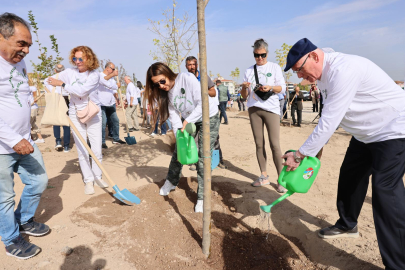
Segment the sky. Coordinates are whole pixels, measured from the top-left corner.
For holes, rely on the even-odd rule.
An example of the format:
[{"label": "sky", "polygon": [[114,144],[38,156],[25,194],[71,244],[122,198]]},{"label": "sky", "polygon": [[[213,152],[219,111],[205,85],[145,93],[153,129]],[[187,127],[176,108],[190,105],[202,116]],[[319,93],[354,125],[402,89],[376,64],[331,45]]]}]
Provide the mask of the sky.
[{"label": "sky", "polygon": [[[231,72],[238,66],[241,74],[238,81],[242,83],[244,71],[255,63],[251,47],[256,39],[261,38],[265,39],[269,45],[268,61],[275,62],[275,51],[285,43],[292,45],[300,39],[306,37],[319,47],[332,47],[335,51],[363,56],[377,64],[395,80],[405,80],[405,0],[346,0],[324,1],[312,0],[302,1],[288,0],[284,1],[264,0],[210,0],[206,8],[207,57],[208,68],[214,75],[219,74],[226,79],[230,79]],[[144,83],[147,69],[154,61],[149,53],[156,50],[152,40],[159,37],[149,30],[150,26],[148,19],[155,20],[163,19],[162,11],[172,6],[172,0],[119,0],[113,1],[97,0],[21,0],[7,1],[1,0],[0,13],[13,12],[28,21],[28,11],[32,10],[39,28],[39,38],[44,47],[51,47],[49,35],[55,35],[63,58],[67,59],[71,49],[79,45],[87,45],[95,51],[99,59],[110,59],[116,64],[122,64],[129,75],[135,73],[137,78]],[[177,16],[180,17],[186,12],[196,21],[196,1],[188,0],[179,0],[177,4]],[[31,48],[30,53],[25,59],[30,72],[30,61],[38,62],[39,46],[35,43]],[[197,56],[198,45],[192,50],[191,55]],[[294,73],[290,79],[294,82],[300,81]],[[69,67],[69,63],[65,59],[64,64]],[[182,71],[186,71],[183,64]]]}]

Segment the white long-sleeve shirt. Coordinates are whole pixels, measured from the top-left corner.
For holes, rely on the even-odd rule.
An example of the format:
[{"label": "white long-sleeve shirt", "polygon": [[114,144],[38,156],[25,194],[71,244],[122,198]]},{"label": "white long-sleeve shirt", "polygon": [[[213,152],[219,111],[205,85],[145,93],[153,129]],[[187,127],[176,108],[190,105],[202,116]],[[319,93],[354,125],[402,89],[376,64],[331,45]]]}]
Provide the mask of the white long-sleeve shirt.
[{"label": "white long-sleeve shirt", "polygon": [[[174,134],[176,134],[178,129],[182,129],[183,125],[181,119],[182,116],[188,123],[194,123],[202,121],[202,111],[201,88],[200,82],[197,79],[194,74],[187,72],[178,74],[173,87],[168,93],[169,103],[169,119],[172,124]],[[210,117],[215,116],[218,112],[218,108],[216,105],[212,106],[215,101],[209,98],[209,103]]]},{"label": "white long-sleeve shirt", "polygon": [[[247,108],[253,107],[257,107],[262,109],[279,115],[280,113],[279,95],[273,95],[264,101],[258,97],[255,93],[251,93],[252,89],[256,86],[256,83],[254,69],[254,65],[246,69],[244,76],[244,82],[249,82],[250,86],[248,90],[249,97],[247,103]],[[261,66],[257,66],[257,71],[258,75],[259,83],[263,85],[274,86],[281,86],[282,90],[279,94],[285,94],[286,86],[281,67],[277,64],[271,62],[267,62],[267,63]]]},{"label": "white long-sleeve shirt", "polygon": [[80,110],[84,109],[87,105],[89,99],[97,105],[100,106],[98,95],[99,76],[99,72],[95,70],[91,71],[87,71],[80,73],[77,68],[69,68],[59,73],[59,79],[65,83],[65,89],[70,95],[70,100],[69,113],[72,114],[76,113],[76,109]]},{"label": "white long-sleeve shirt", "polygon": [[335,53],[325,53],[322,75],[318,85],[322,92],[324,103],[322,116],[313,132],[299,150],[304,156],[315,156],[329,139],[339,125],[361,142],[370,143],[405,137],[405,92],[378,66],[366,58],[334,52]]},{"label": "white long-sleeve shirt", "polygon": [[132,105],[137,105],[138,103],[138,101],[136,97],[136,89],[135,85],[131,82],[127,85],[126,93],[126,97],[128,105],[128,107],[131,103],[131,97],[133,98]]},{"label": "white long-sleeve shirt", "polygon": [[24,60],[23,60],[16,64],[10,63],[0,56],[0,154],[5,154],[16,153],[12,148],[23,139],[25,139],[33,145],[34,144],[31,138],[30,133],[31,128],[30,121],[31,106],[30,97],[31,92],[29,87],[26,66]]},{"label": "white long-sleeve shirt", "polygon": [[116,80],[113,77],[108,80],[107,80],[103,77],[107,76],[104,72],[100,72],[100,78],[98,90],[98,95],[101,106],[112,106],[115,104],[116,100],[114,96],[117,92],[118,88]]}]

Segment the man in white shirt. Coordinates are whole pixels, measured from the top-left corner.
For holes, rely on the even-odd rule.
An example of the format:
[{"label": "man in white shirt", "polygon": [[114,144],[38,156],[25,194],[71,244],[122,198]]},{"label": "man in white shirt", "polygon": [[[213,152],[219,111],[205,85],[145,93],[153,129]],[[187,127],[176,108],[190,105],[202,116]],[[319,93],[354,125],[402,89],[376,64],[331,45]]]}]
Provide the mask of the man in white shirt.
[{"label": "man in white shirt", "polygon": [[[56,141],[55,150],[60,151],[64,150],[64,152],[69,152],[70,136],[70,126],[63,126],[63,133],[64,145],[62,146],[60,127],[61,126],[53,126],[53,130],[55,139]],[[69,109],[69,93],[60,86],[56,86],[54,91],[62,95],[65,100],[67,106]],[[61,64],[57,64],[54,68],[55,75],[52,76],[53,78],[58,79],[58,75],[57,74],[65,70],[65,67]],[[45,80],[44,84],[50,92],[51,91],[53,90],[53,86],[49,84],[47,80]]]},{"label": "man in white shirt", "polygon": [[[21,259],[27,259],[39,253],[41,249],[37,246],[24,240],[21,234],[26,234],[36,236],[44,235],[49,232],[49,226],[34,221],[34,216],[42,193],[46,188],[48,180],[41,152],[30,137],[30,116],[31,106],[27,72],[25,63],[23,59],[29,52],[29,48],[32,44],[32,40],[29,24],[15,14],[3,13],[0,17],[0,237],[6,248],[6,254]],[[15,210],[14,173],[18,173],[21,180],[25,185],[17,208]]]},{"label": "man in white shirt", "polygon": [[128,127],[130,132],[137,131],[139,130],[139,123],[137,113],[138,100],[137,97],[137,90],[130,77],[129,76],[125,76],[124,80],[127,85],[126,93],[126,97],[127,103],[128,105],[125,113],[126,115]]},{"label": "man in white shirt", "polygon": [[369,177],[372,176],[372,185],[373,213],[377,237],[383,262],[387,269],[405,269],[405,190],[403,180],[403,176],[405,172],[405,94],[383,70],[369,60],[359,56],[343,54],[338,52],[326,53],[311,43],[308,39],[304,38],[296,43],[291,49],[287,57],[286,71],[292,68],[299,78],[304,78],[312,83],[317,80],[324,98],[324,108],[317,127],[297,152],[287,154],[282,157],[286,159],[287,171],[296,169],[305,156],[315,156],[329,139],[339,125],[353,135],[340,171],[337,200],[337,206],[340,218],[335,225],[321,230],[317,233],[321,238],[358,237],[357,221],[366,195],[369,183]]},{"label": "man in white shirt", "polygon": [[102,148],[106,149],[108,148],[105,141],[106,133],[106,128],[107,124],[112,125],[111,129],[112,129],[113,144],[127,144],[119,138],[119,120],[116,111],[116,102],[119,106],[119,100],[117,92],[118,87],[120,87],[120,83],[113,79],[118,75],[118,71],[115,66],[112,62],[107,62],[104,71],[100,73],[100,78],[98,90],[98,95],[101,106],[102,114]]}]

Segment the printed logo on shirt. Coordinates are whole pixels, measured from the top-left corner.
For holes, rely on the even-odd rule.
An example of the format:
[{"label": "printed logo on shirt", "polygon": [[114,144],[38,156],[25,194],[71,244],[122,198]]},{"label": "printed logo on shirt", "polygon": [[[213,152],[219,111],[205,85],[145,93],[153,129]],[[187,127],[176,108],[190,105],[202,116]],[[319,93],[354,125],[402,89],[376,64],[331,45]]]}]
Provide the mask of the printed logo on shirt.
[{"label": "printed logo on shirt", "polygon": [[[192,105],[194,104],[189,100],[188,99],[186,100],[185,92],[184,88],[181,88],[181,93],[184,95],[179,96],[175,96],[173,103],[174,108],[181,112],[182,107],[184,103],[184,102],[188,102],[191,106]],[[180,103],[179,105],[177,104]],[[183,92],[184,90],[184,94]]]},{"label": "printed logo on shirt", "polygon": [[184,96],[185,93],[185,89],[183,88],[181,88],[181,92]]},{"label": "printed logo on shirt", "polygon": [[[21,85],[25,83],[23,82],[27,82],[27,77],[25,69],[23,69],[23,73],[18,72],[18,70],[16,70],[16,67],[13,67],[10,72],[10,75],[9,82],[11,86],[14,91],[14,96],[16,100],[20,107],[22,107],[23,106],[19,98],[18,93]],[[19,77],[23,77],[23,80],[19,82],[18,82],[16,86],[12,83],[12,79],[14,78],[13,74],[15,70],[17,74],[16,77],[21,76]]]},{"label": "printed logo on shirt", "polygon": [[266,75],[267,77],[271,77],[273,75],[271,73],[267,73]]}]

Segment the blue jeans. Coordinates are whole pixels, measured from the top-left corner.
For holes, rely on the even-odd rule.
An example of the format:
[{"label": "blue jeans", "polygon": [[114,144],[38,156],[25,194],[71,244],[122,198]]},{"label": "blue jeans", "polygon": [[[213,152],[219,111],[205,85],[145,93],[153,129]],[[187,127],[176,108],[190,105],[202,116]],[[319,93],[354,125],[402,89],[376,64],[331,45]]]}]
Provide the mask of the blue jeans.
[{"label": "blue jeans", "polygon": [[220,122],[222,121],[222,117],[223,117],[226,124],[228,121],[226,111],[227,101],[224,101],[219,103],[220,115]]},{"label": "blue jeans", "polygon": [[168,130],[172,130],[172,126],[170,121],[169,120],[168,118],[165,123],[167,124]]},{"label": "blue jeans", "polygon": [[102,142],[104,145],[106,135],[105,128],[106,130],[107,121],[110,120],[112,124],[112,136],[114,141],[118,141],[119,139],[119,120],[117,116],[116,110],[116,106],[115,104],[111,106],[101,106],[102,116]]},{"label": "blue jeans", "polygon": [[[161,135],[162,135],[166,134],[167,130],[166,124],[168,120],[166,122],[162,124],[161,129]],[[157,134],[158,134],[158,129],[159,119],[159,115],[156,123],[155,126],[155,128],[154,133]]]},{"label": "blue jeans", "polygon": [[[8,154],[0,154],[0,235],[3,243],[7,246],[11,244],[11,240],[19,236],[19,224],[24,224],[35,215],[42,193],[47,187],[48,180],[41,152],[35,144],[34,146],[34,153],[27,155],[20,155],[16,153]],[[22,181],[25,185],[20,201],[16,210],[14,211],[15,202],[14,199],[15,195],[14,188],[14,173],[18,173]]]},{"label": "blue jeans", "polygon": [[[64,146],[69,146],[70,142],[70,127],[68,126],[63,126],[63,136]],[[61,135],[60,126],[53,126],[54,138],[55,136],[56,142],[61,141]]]}]

